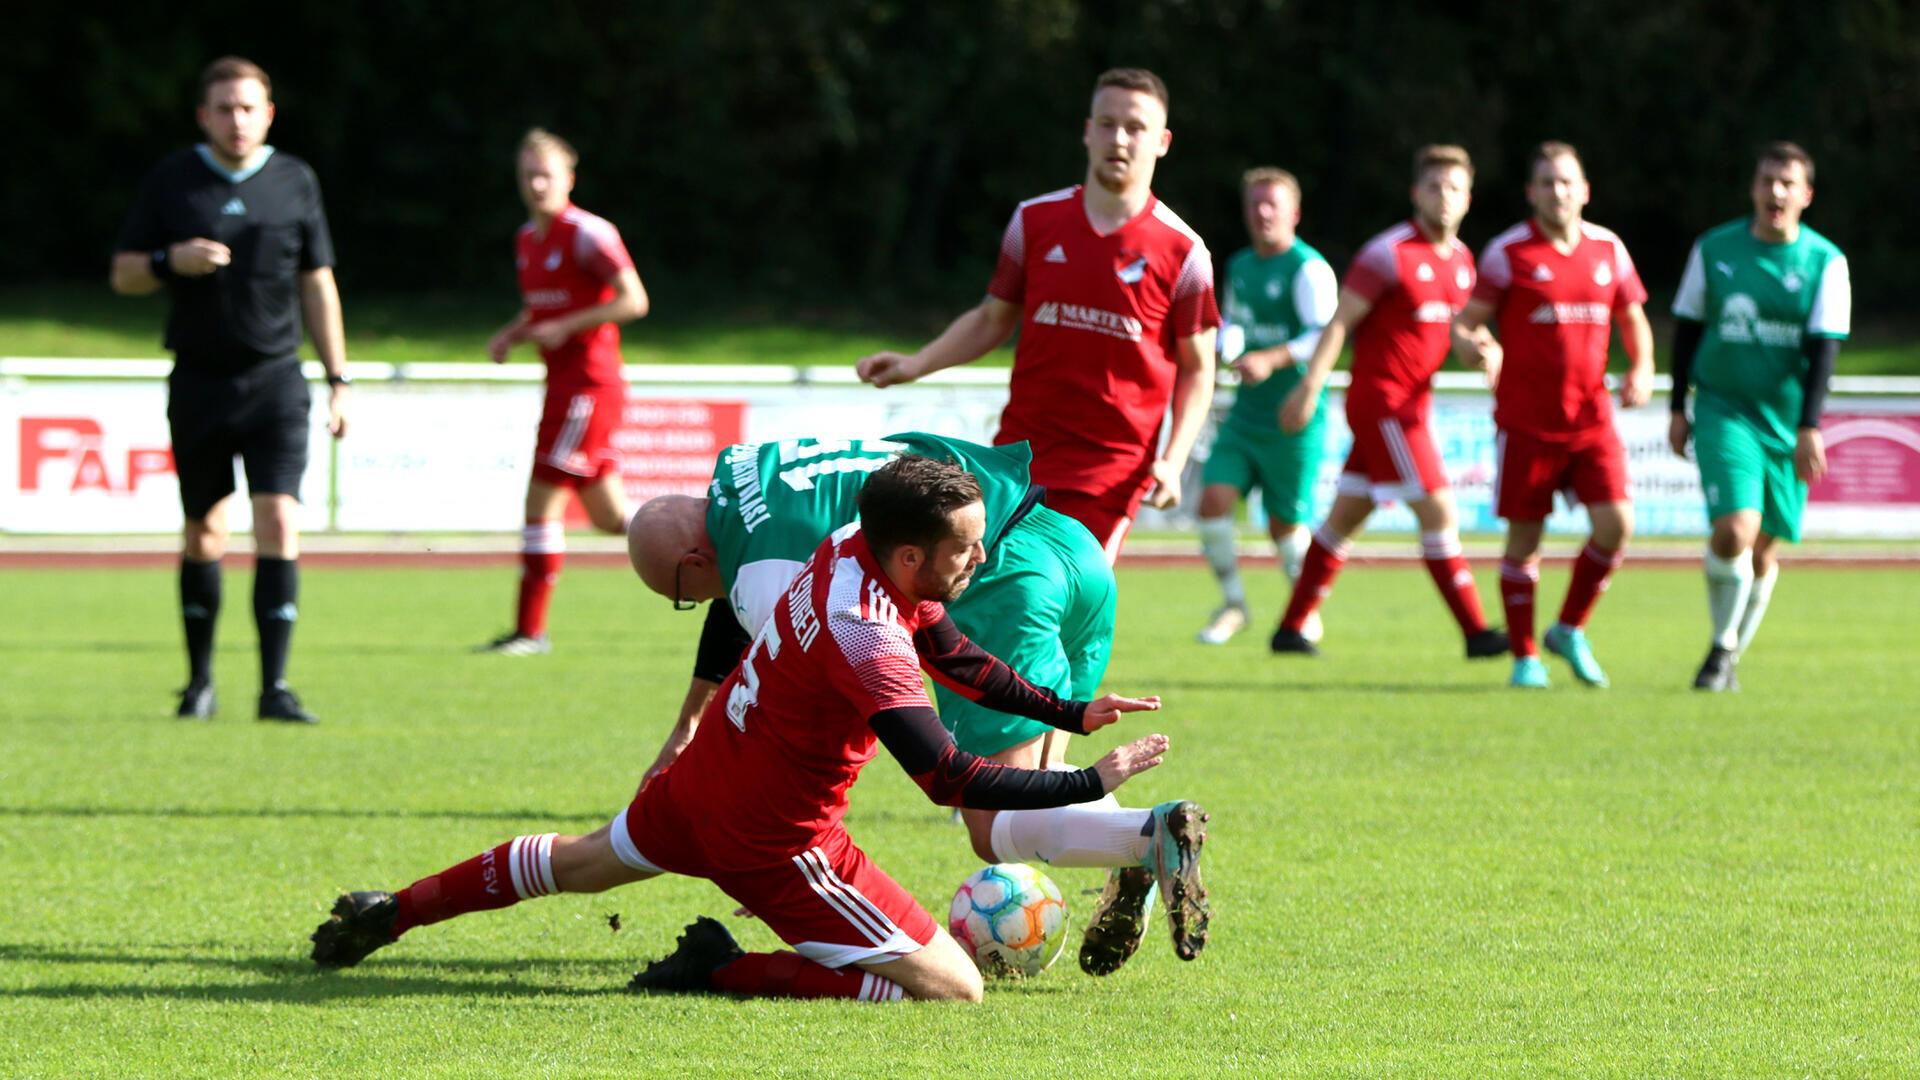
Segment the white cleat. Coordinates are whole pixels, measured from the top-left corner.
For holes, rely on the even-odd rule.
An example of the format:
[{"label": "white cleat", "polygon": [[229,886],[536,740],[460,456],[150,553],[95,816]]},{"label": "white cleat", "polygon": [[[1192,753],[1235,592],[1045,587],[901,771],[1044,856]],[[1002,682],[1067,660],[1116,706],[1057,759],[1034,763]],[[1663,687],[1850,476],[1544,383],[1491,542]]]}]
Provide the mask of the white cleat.
[{"label": "white cleat", "polygon": [[1250,620],[1246,606],[1237,604],[1227,604],[1216,610],[1205,627],[1196,634],[1196,640],[1203,644],[1214,645],[1224,644],[1244,629]]},{"label": "white cleat", "polygon": [[1308,615],[1302,626],[1302,636],[1309,642],[1317,645],[1323,639],[1324,629],[1321,617],[1317,610]]}]

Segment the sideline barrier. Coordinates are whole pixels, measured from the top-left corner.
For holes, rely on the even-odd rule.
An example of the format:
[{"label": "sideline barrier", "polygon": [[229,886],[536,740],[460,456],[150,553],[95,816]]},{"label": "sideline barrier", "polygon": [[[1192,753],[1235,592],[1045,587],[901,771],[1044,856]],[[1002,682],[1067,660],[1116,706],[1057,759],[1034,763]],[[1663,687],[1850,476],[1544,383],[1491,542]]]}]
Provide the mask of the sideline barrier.
[{"label": "sideline barrier", "polygon": [[[356,363],[350,435],[337,444],[324,432],[325,394],[317,363],[306,369],[316,382],[310,465],[302,493],[301,529],[310,532],[518,531],[542,391],[539,365]],[[165,420],[167,361],[0,358],[0,534],[147,533],[176,531],[181,520]],[[860,385],[850,367],[628,365],[629,403],[616,441],[627,456],[625,486],[635,500],[666,492],[701,494],[718,450],[729,443],[807,436],[872,436],[913,428],[987,442],[1005,399],[1006,368],[956,368],[910,386],[878,391]],[[1811,493],[1806,532],[1813,537],[1920,538],[1920,378],[1837,378],[1824,425],[1832,474]],[[1638,531],[1645,535],[1700,535],[1706,524],[1697,471],[1666,449],[1667,409],[1659,397],[1649,407],[1615,413],[1627,449]],[[1438,380],[1432,427],[1459,498],[1463,530],[1492,530],[1493,438],[1490,403],[1476,373],[1446,372]],[[1316,489],[1319,509],[1328,504],[1349,439],[1339,398],[1345,373],[1334,374],[1328,460]],[[1368,531],[1413,532],[1413,519],[1403,506],[1377,513]],[[1547,523],[1557,533],[1584,530],[1584,514],[1562,506]],[[1198,496],[1198,470],[1211,436],[1204,437],[1186,481],[1189,506]],[[1143,511],[1141,528],[1181,526],[1188,518]],[[250,527],[245,500],[235,500],[231,524],[237,531]]]}]

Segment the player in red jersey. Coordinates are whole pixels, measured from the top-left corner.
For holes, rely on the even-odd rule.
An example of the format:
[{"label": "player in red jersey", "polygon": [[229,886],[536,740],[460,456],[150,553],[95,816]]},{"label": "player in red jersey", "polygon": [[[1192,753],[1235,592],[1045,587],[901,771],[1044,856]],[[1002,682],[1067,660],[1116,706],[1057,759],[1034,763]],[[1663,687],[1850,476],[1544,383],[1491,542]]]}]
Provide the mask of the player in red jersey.
[{"label": "player in red jersey", "polygon": [[331,918],[313,932],[313,959],[323,967],[349,967],[414,927],[558,892],[594,892],[670,872],[708,878],[794,947],[791,953],[743,954],[719,922],[704,917],[688,928],[677,952],[636,975],[629,989],[724,992],[762,996],[979,999],[982,979],[973,962],[922,907],[856,847],[843,826],[849,787],[883,744],[935,803],[997,809],[1037,808],[1092,801],[1161,761],[1168,739],[1155,734],[1117,748],[1087,770],[1030,770],[997,765],[956,748],[930,705],[920,670],[984,704],[1082,734],[1115,722],[1121,713],[1158,709],[1158,698],[1063,701],[1031,685],[958,632],[943,605],[964,590],[984,556],[985,513],[977,480],[958,465],[905,455],[875,472],[859,494],[860,520],[822,543],[779,601],[748,653],[716,694],[690,745],[607,825],[587,836],[521,836],[392,894],[360,891],[338,898]]},{"label": "player in red jersey", "polygon": [[1448,356],[1451,318],[1466,304],[1474,285],[1474,259],[1455,234],[1470,205],[1473,170],[1468,152],[1457,146],[1431,145],[1416,152],[1412,193],[1415,217],[1372,238],[1355,257],[1339,293],[1338,304],[1301,381],[1281,406],[1281,426],[1298,433],[1312,418],[1325,382],[1351,333],[1355,353],[1345,407],[1354,442],[1334,502],[1308,550],[1287,609],[1271,641],[1272,652],[1318,653],[1302,631],[1347,559],[1351,540],[1378,503],[1405,499],[1420,525],[1425,563],[1465,638],[1468,658],[1496,656],[1507,651],[1506,635],[1486,625],[1470,568],[1462,553],[1452,492],[1427,425],[1431,404],[1430,380]]},{"label": "player in red jersey", "polygon": [[565,535],[562,521],[569,492],[576,492],[593,525],[606,533],[623,534],[628,516],[618,453],[611,439],[621,420],[625,397],[618,325],[647,315],[648,296],[615,226],[571,204],[578,155],[567,142],[537,127],[525,135],[518,154],[518,182],[531,219],[516,233],[516,264],[524,310],[489,341],[488,354],[495,363],[504,362],[514,345],[531,342],[547,367],[547,391],[526,500],[522,571],[515,628],[482,649],[515,657],[548,652],[547,608],[565,556]]},{"label": "player in red jersey", "polygon": [[[1555,490],[1587,507],[1592,535],[1572,565],[1572,578],[1557,621],[1545,634],[1545,648],[1566,659],[1581,682],[1603,688],[1608,682],[1584,635],[1584,625],[1620,560],[1632,527],[1625,450],[1614,427],[1605,381],[1610,326],[1617,316],[1630,367],[1620,392],[1623,407],[1634,408],[1648,401],[1653,373],[1652,332],[1642,306],[1648,295],[1619,236],[1582,219],[1591,193],[1578,152],[1565,142],[1545,142],[1534,151],[1526,194],[1535,215],[1496,237],[1483,252],[1475,295],[1453,323],[1454,351],[1463,361],[1487,369],[1494,381],[1499,464],[1495,511],[1509,523],[1500,581],[1514,661],[1511,686],[1544,689],[1549,682],[1534,639],[1538,554]],[[1498,341],[1486,332],[1490,320],[1497,324]]]},{"label": "player in red jersey", "polygon": [[[1019,329],[1008,402],[995,443],[1027,440],[1034,448],[1033,480],[1049,489],[1048,505],[1086,525],[1114,560],[1142,500],[1160,509],[1175,506],[1181,497],[1181,474],[1209,410],[1213,385],[1214,335],[1219,324],[1210,254],[1200,237],[1150,192],[1155,166],[1171,145],[1165,86],[1148,70],[1122,68],[1099,76],[1082,138],[1089,157],[1085,182],[1021,203],[1007,227],[987,297],[915,354],[879,352],[857,362],[860,378],[882,388],[983,357]],[[1163,451],[1155,452],[1170,403],[1172,419]]]}]

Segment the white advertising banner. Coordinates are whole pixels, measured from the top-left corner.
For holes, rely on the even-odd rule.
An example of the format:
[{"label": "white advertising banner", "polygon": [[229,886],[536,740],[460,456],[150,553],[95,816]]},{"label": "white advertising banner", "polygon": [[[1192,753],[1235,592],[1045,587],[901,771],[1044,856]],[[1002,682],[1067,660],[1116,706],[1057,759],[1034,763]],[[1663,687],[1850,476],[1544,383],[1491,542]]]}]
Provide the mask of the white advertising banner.
[{"label": "white advertising banner", "polygon": [[[466,382],[442,377],[358,382],[349,436],[335,447],[324,429],[324,391],[317,388],[310,465],[302,491],[301,528],[364,532],[519,530],[543,389],[527,378]],[[0,533],[170,533],[181,524],[177,488],[168,445],[163,380],[130,378],[56,379],[8,377],[0,371]],[[804,437],[856,437],[919,429],[987,442],[995,431],[1006,390],[990,381],[873,390],[844,380],[751,380],[634,384],[616,441],[627,457],[624,480],[633,501],[670,491],[699,494],[718,450],[729,442]],[[1824,428],[1832,474],[1811,492],[1806,526],[1810,537],[1920,537],[1920,396],[1834,396]],[[1615,414],[1627,451],[1638,532],[1647,535],[1701,535],[1707,526],[1696,468],[1668,450],[1666,403],[1660,399],[1644,408]],[[1456,488],[1464,531],[1498,531],[1492,505],[1495,433],[1484,393],[1436,394],[1431,427]],[[1325,511],[1349,443],[1340,397],[1330,395],[1329,453],[1317,486],[1316,515]],[[1415,530],[1404,505],[1377,512],[1369,532]],[[1584,512],[1560,505],[1548,524],[1554,531],[1584,531]],[[1145,512],[1141,527],[1185,525],[1185,515]],[[1189,505],[1198,498],[1198,463],[1208,447],[1204,438],[1186,482]],[[234,500],[231,523],[237,532],[250,527],[245,500]]]}]

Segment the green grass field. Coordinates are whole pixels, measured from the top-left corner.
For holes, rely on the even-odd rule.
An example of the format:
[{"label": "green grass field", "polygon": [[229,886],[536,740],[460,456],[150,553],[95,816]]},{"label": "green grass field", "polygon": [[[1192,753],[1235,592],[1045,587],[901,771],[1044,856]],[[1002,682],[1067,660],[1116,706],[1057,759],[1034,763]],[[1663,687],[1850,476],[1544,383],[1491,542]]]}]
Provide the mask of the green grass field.
[{"label": "green grass field", "polygon": [[[1189,643],[1214,599],[1202,569],[1125,569],[1110,688],[1166,695],[1165,713],[1090,741],[1079,762],[1126,734],[1163,729],[1175,739],[1169,762],[1121,790],[1128,805],[1191,796],[1214,812],[1205,863],[1215,909],[1213,944],[1196,963],[1179,963],[1158,931],[1126,970],[1100,981],[1064,964],[1025,985],[994,985],[981,1007],[632,998],[619,990],[637,963],[666,952],[682,923],[732,907],[706,882],[668,878],[597,896],[551,898],[422,930],[350,972],[319,975],[305,959],[306,937],[341,888],[397,887],[521,832],[593,829],[626,801],[678,703],[700,615],[675,614],[616,570],[570,570],[556,597],[553,656],[525,661],[468,655],[508,614],[511,570],[315,569],[307,573],[292,676],[324,724],[297,731],[252,722],[253,662],[246,574],[230,574],[218,667],[225,711],[210,725],[168,718],[181,673],[171,574],[163,570],[1,570],[0,847],[9,894],[0,923],[0,1076],[708,1075],[1909,1076],[1920,1070],[1920,899],[1913,780],[1920,755],[1912,648],[1920,581],[1911,571],[1788,569],[1737,696],[1686,690],[1705,630],[1698,572],[1628,567],[1601,606],[1592,635],[1616,689],[1587,692],[1556,666],[1548,694],[1506,691],[1504,662],[1467,665],[1423,571],[1356,566],[1330,604],[1325,658],[1271,659],[1257,633],[1215,650]],[[962,836],[882,754],[854,790],[848,827],[868,851],[937,913],[975,861]],[[1057,871],[1078,919],[1098,873]],[[1269,571],[1254,576],[1258,617],[1270,619],[1282,588]],[[727,917],[747,948],[774,946],[763,927]],[[1548,572],[1542,603],[1557,602],[1565,575]]]}]

